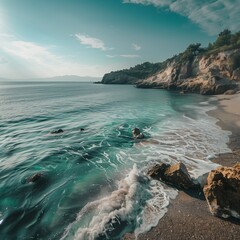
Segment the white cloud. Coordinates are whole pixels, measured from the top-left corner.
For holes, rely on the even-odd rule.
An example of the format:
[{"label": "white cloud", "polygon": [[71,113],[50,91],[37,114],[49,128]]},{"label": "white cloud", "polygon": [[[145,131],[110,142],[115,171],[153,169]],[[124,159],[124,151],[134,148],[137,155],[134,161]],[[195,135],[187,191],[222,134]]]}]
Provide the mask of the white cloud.
[{"label": "white cloud", "polygon": [[52,47],[43,46],[37,43],[26,41],[20,40],[15,37],[8,38],[7,34],[2,34],[0,37],[0,53],[1,51],[0,63],[2,63],[8,59],[7,64],[0,64],[0,77],[15,78],[44,77],[48,77],[64,75],[92,76],[97,77],[102,76],[105,72],[109,71],[111,66],[108,69],[103,66],[96,64],[87,65],[89,64],[83,64],[77,61],[68,60],[54,53]]},{"label": "white cloud", "polygon": [[10,41],[7,45],[3,47],[3,50],[12,55],[20,58],[24,60],[32,61],[36,63],[41,64],[46,61],[50,62],[58,60],[57,59],[57,57],[51,53],[49,51],[46,47],[41,46],[34,43],[33,42],[19,41],[13,40],[15,41]]},{"label": "white cloud", "polygon": [[193,22],[197,24],[210,35],[215,35],[224,29],[227,28],[233,31],[240,31],[240,7],[239,0],[186,0],[124,0],[123,3],[128,3],[148,5],[152,5],[156,7],[162,8],[163,7],[168,9],[173,12],[175,12],[188,18]]},{"label": "white cloud", "polygon": [[128,58],[139,58],[142,56],[138,55],[124,54],[118,56],[121,56],[119,57]]},{"label": "white cloud", "polygon": [[157,7],[160,7],[168,5],[172,3],[173,2],[175,1],[173,0],[124,0],[123,3],[131,3],[138,4],[149,5],[153,5]]},{"label": "white cloud", "polygon": [[115,55],[106,55],[106,57],[111,58],[115,58],[117,56]]},{"label": "white cloud", "polygon": [[132,45],[135,51],[137,51],[141,50],[141,46],[137,44],[133,43],[132,44]]},{"label": "white cloud", "polygon": [[140,58],[141,56],[140,55],[130,54],[121,54],[119,55],[106,55],[106,57],[111,58],[115,58],[119,57],[124,58]]},{"label": "white cloud", "polygon": [[100,49],[104,51],[108,50],[112,50],[114,48],[107,48],[102,40],[101,40],[97,38],[91,37],[85,34],[83,34],[77,33],[79,34],[75,34],[75,37],[79,40],[82,45],[86,45],[89,48]]}]

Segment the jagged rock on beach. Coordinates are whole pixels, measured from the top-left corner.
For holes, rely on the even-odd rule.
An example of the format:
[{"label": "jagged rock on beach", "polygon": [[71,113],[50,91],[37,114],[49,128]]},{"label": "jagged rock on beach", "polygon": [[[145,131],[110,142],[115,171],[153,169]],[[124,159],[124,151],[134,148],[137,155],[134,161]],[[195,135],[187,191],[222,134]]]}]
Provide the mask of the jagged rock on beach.
[{"label": "jagged rock on beach", "polygon": [[139,128],[134,128],[132,131],[133,138],[138,139],[143,139],[144,138],[144,134],[142,133],[141,132]]},{"label": "jagged rock on beach", "polygon": [[196,186],[193,182],[187,170],[186,166],[182,163],[181,162],[171,166],[167,164],[161,163],[163,164],[158,164],[156,165],[148,171],[148,175],[155,179],[157,179],[161,180],[166,183],[172,185],[177,188],[184,189],[189,189],[195,186]]},{"label": "jagged rock on beach", "polygon": [[147,174],[151,177],[155,179],[160,179],[164,174],[167,168],[171,167],[170,166],[169,164],[161,163],[159,164],[154,165],[151,169],[148,170]]},{"label": "jagged rock on beach", "polygon": [[236,163],[233,167],[220,167],[210,172],[207,179],[207,185],[205,185],[203,190],[211,212],[213,215],[224,218],[227,218],[231,216],[236,218],[240,218],[240,163]]}]

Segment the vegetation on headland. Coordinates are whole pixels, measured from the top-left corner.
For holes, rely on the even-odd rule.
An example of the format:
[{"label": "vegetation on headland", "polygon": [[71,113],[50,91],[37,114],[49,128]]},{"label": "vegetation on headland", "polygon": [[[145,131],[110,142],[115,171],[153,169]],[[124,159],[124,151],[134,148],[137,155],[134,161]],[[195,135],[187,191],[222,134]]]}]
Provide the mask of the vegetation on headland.
[{"label": "vegetation on headland", "polygon": [[[140,80],[145,79],[151,76],[165,68],[169,62],[175,61],[177,63],[181,64],[188,61],[192,62],[196,56],[208,56],[220,53],[226,51],[235,49],[240,48],[240,31],[236,33],[231,33],[231,30],[226,29],[220,33],[214,43],[209,43],[208,47],[205,48],[201,47],[201,43],[197,43],[191,44],[186,48],[186,50],[162,62],[157,63],[153,63],[147,62],[140,64],[130,68],[105,74],[102,80],[102,83],[111,83],[134,84]],[[233,71],[239,67],[240,67],[240,56],[238,54],[232,58],[230,64]]]}]

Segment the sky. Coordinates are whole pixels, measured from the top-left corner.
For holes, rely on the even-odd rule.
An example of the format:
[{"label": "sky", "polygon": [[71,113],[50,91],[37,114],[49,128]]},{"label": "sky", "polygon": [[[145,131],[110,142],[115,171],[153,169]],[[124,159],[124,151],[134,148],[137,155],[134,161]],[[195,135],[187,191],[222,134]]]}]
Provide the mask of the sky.
[{"label": "sky", "polygon": [[204,46],[215,40],[219,32],[227,28],[233,32],[240,31],[240,0],[0,0],[0,78],[33,78],[72,75],[101,77],[108,72],[128,68],[147,61],[152,62],[160,62],[184,50],[189,44],[200,42]]}]

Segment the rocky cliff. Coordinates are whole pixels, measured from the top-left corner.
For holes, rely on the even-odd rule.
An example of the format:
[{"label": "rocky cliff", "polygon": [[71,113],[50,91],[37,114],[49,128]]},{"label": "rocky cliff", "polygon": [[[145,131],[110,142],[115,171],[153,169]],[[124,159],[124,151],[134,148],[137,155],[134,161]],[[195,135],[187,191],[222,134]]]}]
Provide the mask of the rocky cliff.
[{"label": "rocky cliff", "polygon": [[163,67],[164,63],[155,63],[144,62],[146,63],[136,65],[135,67],[131,67],[130,69],[126,69],[105,74],[102,80],[103,85],[104,84],[137,84],[139,80],[140,81],[145,79],[161,70]]},{"label": "rocky cliff", "polygon": [[192,92],[204,94],[221,94],[230,89],[236,89],[240,81],[240,49],[233,49],[235,50],[230,50],[209,55],[200,55],[196,56],[189,60],[183,61],[180,62],[174,59],[171,61],[169,61],[166,67],[155,74],[141,81],[137,81],[137,87],[144,88],[160,88],[172,90],[176,90],[188,92]]},{"label": "rocky cliff", "polygon": [[205,94],[221,94],[228,90],[237,89],[240,83],[240,32],[233,34],[228,30],[225,30],[219,34],[215,42],[206,48],[201,48],[199,43],[189,45],[185,51],[161,63],[152,64],[147,62],[136,66],[132,68],[105,74],[102,80],[102,83],[107,84],[112,84],[116,83],[121,84],[133,84],[140,88],[159,88],[187,92],[191,92]]}]

